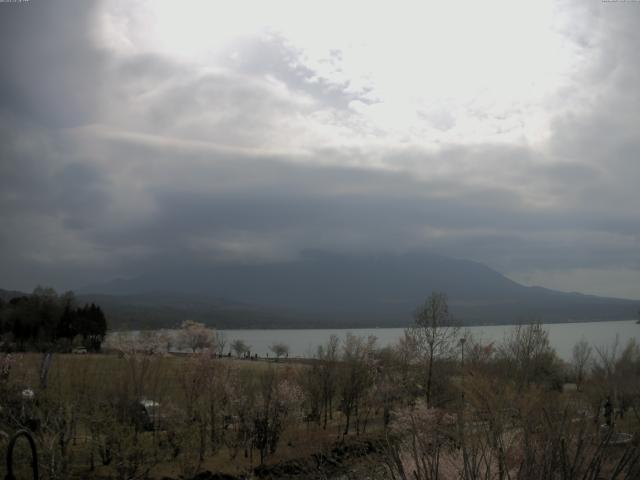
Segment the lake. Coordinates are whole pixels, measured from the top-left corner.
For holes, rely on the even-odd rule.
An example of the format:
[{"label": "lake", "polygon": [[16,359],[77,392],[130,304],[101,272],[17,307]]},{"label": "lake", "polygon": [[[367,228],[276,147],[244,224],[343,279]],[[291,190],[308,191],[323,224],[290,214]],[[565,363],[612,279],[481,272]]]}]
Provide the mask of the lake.
[{"label": "lake", "polygon": [[[356,328],[354,329],[261,329],[239,330],[217,330],[224,335],[226,340],[225,354],[229,350],[229,346],[233,340],[240,339],[251,346],[251,354],[257,354],[262,357],[273,354],[269,348],[273,343],[280,342],[290,346],[290,357],[312,358],[318,346],[327,342],[331,335],[337,335],[342,341],[350,331],[354,335],[366,337],[370,335],[377,337],[377,345],[383,347],[396,343],[404,334],[404,328]],[[583,338],[594,347],[611,346],[618,336],[622,348],[631,337],[640,343],[640,325],[634,320],[623,321],[547,324],[542,325],[549,333],[550,343],[562,359],[571,360],[573,346]],[[468,332],[484,343],[501,342],[506,334],[515,327],[511,325],[498,325],[496,326],[482,326],[464,327]],[[167,332],[176,336],[177,330],[167,330]],[[132,331],[127,334],[135,335],[140,332]],[[114,335],[110,332],[108,339]]]},{"label": "lake", "polygon": [[[268,348],[275,342],[282,342],[290,347],[290,356],[299,357],[313,357],[318,346],[325,343],[333,333],[343,340],[348,332],[361,336],[373,335],[377,337],[379,346],[386,346],[397,342],[404,332],[403,328],[365,328],[363,329],[285,329],[263,330],[221,330],[227,341],[227,348],[232,340],[241,339],[251,346],[252,354],[256,353],[260,356],[273,355]],[[593,346],[611,346],[618,336],[622,347],[631,337],[640,342],[640,325],[633,320],[623,321],[552,324],[545,324],[544,328],[549,332],[550,343],[561,358],[570,361],[574,344],[583,338]],[[515,327],[511,325],[501,325],[499,326],[481,326],[465,327],[468,331],[485,343],[500,342],[508,331]]]}]

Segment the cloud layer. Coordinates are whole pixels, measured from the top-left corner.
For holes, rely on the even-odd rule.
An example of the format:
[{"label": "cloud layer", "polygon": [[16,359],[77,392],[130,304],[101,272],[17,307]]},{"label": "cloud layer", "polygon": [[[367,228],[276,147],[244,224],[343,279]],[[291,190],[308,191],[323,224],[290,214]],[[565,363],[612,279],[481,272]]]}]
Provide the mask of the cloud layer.
[{"label": "cloud layer", "polygon": [[[501,1],[486,7],[503,9],[504,20],[489,24],[493,12],[476,11],[479,26],[457,11],[432,9],[421,24],[416,5],[408,4],[408,14],[371,10],[369,22],[358,19],[367,12],[340,12],[337,5],[327,4],[316,21],[291,5],[275,3],[268,25],[252,25],[240,9],[213,19],[211,29],[229,23],[224,37],[216,36],[191,17],[177,18],[177,26],[162,17],[164,3],[34,1],[0,6],[0,275],[2,287],[31,289],[38,282],[65,288],[156,270],[160,265],[211,262],[262,262],[293,258],[309,248],[345,252],[426,250],[481,261],[520,281],[562,289],[640,299],[640,160],[640,63],[636,53],[640,7],[632,2],[587,4],[566,2],[536,7],[534,27],[522,32],[525,18]],[[449,39],[422,35],[442,23],[456,34]],[[327,35],[327,17],[336,18],[334,36]]]}]

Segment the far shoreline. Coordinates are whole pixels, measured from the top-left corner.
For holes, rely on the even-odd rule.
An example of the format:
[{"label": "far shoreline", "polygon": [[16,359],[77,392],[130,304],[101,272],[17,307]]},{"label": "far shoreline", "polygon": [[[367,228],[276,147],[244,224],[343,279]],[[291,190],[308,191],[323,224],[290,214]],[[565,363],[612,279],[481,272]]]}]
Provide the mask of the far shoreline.
[{"label": "far shoreline", "polygon": [[[203,322],[209,327],[221,331],[248,331],[267,330],[271,331],[280,330],[296,331],[315,330],[342,330],[347,331],[352,330],[375,329],[403,329],[410,328],[413,324],[392,326],[379,326],[355,325],[346,327],[344,326],[307,326],[285,327],[275,326],[222,328]],[[632,322],[639,323],[637,319],[609,319],[607,320],[577,320],[555,321],[543,321],[541,325],[560,325],[564,324],[593,323]],[[518,322],[501,323],[503,322],[481,322],[470,324],[461,323],[459,326],[463,328],[473,327],[502,326],[506,327],[532,323],[537,319],[531,319]],[[179,330],[181,326],[177,325],[172,327],[140,328],[120,328],[111,330],[107,333],[111,334],[120,332],[169,330]]]}]

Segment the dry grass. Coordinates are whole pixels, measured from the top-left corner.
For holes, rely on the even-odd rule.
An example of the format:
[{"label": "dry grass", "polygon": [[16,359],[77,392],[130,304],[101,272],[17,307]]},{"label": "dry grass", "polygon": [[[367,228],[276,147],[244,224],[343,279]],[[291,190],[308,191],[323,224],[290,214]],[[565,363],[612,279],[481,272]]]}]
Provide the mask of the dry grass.
[{"label": "dry grass", "polygon": [[[89,429],[85,412],[99,412],[101,399],[116,398],[126,389],[129,398],[141,397],[154,399],[169,408],[184,409],[184,392],[181,385],[191,360],[189,356],[140,356],[134,359],[113,354],[54,354],[49,372],[46,392],[41,391],[39,378],[43,354],[25,353],[16,356],[16,361],[10,375],[9,385],[18,391],[31,387],[36,393],[36,401],[45,395],[60,405],[78,406],[78,415],[84,415],[77,423],[70,446],[72,467],[68,470],[81,478],[108,478],[114,475],[113,466],[101,466],[99,459],[95,458],[95,470],[89,473],[92,434]],[[313,454],[331,447],[341,436],[343,428],[341,415],[336,413],[334,420],[325,431],[317,424],[304,422],[300,416],[293,419],[280,440],[277,452],[269,457],[266,464],[274,464],[294,459],[309,458]],[[211,361],[222,369],[232,369],[240,379],[251,382],[270,369],[298,373],[299,370],[308,368],[307,364],[288,361],[244,360],[226,357]],[[259,456],[255,451],[252,458],[241,449],[234,458],[233,450],[223,445],[216,453],[208,452],[198,470],[208,470],[239,475],[251,471],[259,463]],[[150,473],[151,478],[177,477],[184,473],[178,461],[164,459],[153,466]],[[166,441],[167,432],[140,432],[135,440],[141,444]],[[7,473],[0,467],[0,478]],[[137,394],[131,392],[135,387]]]}]

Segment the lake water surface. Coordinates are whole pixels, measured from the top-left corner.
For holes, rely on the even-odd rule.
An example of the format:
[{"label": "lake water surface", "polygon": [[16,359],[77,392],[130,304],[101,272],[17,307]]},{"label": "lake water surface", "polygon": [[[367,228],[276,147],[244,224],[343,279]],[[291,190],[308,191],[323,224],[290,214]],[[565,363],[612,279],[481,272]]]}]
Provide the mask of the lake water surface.
[{"label": "lake water surface", "polygon": [[[289,346],[291,357],[312,358],[319,345],[326,344],[331,335],[336,335],[343,341],[349,331],[354,335],[366,337],[372,335],[376,337],[378,346],[383,347],[397,343],[404,333],[404,328],[359,328],[354,329],[261,329],[239,330],[217,330],[224,335],[226,340],[225,353],[229,351],[232,340],[240,339],[251,346],[251,354],[257,354],[262,357],[272,354],[269,347],[279,341]],[[551,345],[562,359],[571,360],[572,349],[576,342],[584,339],[595,347],[611,347],[618,337],[621,348],[632,338],[640,343],[640,325],[634,320],[621,321],[553,324],[542,325],[548,332]],[[468,332],[485,344],[493,342],[500,343],[514,326],[510,325],[500,325],[498,326],[482,326],[464,327]],[[177,337],[178,330],[167,330],[170,335]],[[136,336],[139,332],[132,331],[125,334]],[[115,333],[109,333],[108,337],[112,337]]]},{"label": "lake water surface", "polygon": [[[268,348],[275,342],[287,343],[290,349],[290,356],[301,357],[313,357],[318,346],[327,342],[332,333],[344,340],[348,331],[355,335],[364,336],[375,335],[379,346],[386,346],[397,342],[404,332],[402,328],[367,328],[363,329],[287,329],[265,330],[220,330],[224,333],[228,346],[234,339],[241,339],[251,346],[252,354],[256,353],[260,356],[273,355]],[[634,338],[640,342],[640,325],[633,320],[623,321],[553,324],[545,324],[544,327],[549,333],[550,342],[562,359],[570,360],[573,346],[583,338],[593,346],[611,346],[618,336],[621,345],[626,344],[629,339]],[[499,326],[482,326],[466,327],[468,331],[485,343],[500,342],[508,331],[515,327],[511,325],[501,325]]]}]

